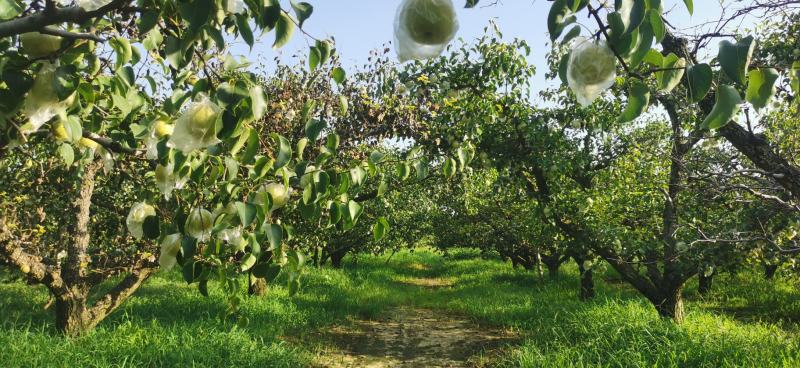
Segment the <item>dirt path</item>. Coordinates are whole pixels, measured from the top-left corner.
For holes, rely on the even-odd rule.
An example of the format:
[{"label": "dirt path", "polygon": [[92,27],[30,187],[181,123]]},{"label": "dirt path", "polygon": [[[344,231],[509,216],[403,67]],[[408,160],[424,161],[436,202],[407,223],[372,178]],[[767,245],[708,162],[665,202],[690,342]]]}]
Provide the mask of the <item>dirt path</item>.
[{"label": "dirt path", "polygon": [[381,318],[373,320],[357,320],[348,326],[338,326],[331,329],[326,339],[333,345],[331,350],[320,352],[315,366],[336,368],[355,367],[379,368],[390,367],[471,367],[479,364],[478,359],[480,355],[492,355],[491,352],[517,340],[518,336],[501,330],[483,328],[464,318],[444,314],[439,311],[408,307],[401,307],[389,311]]}]

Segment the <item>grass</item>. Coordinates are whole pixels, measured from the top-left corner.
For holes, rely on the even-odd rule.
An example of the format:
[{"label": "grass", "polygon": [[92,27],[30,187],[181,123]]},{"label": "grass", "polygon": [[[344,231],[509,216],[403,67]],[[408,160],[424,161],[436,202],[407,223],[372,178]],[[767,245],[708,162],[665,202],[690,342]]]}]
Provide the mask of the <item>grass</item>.
[{"label": "grass", "polygon": [[[294,367],[307,365],[320,347],[318,334],[332,324],[345,323],[348,317],[365,318],[376,316],[389,308],[404,305],[431,308],[465,316],[482,325],[507,327],[523,335],[521,343],[493,361],[494,365],[534,367],[596,366],[645,367],[800,366],[800,340],[796,323],[800,320],[800,281],[781,278],[768,282],[755,272],[717,278],[711,296],[698,297],[694,280],[687,290],[687,319],[681,327],[659,319],[651,306],[624,284],[608,283],[597,277],[597,299],[587,303],[576,301],[577,274],[573,267],[565,267],[558,281],[543,280],[533,273],[515,270],[508,265],[467,251],[456,251],[446,258],[427,250],[396,254],[387,265],[384,257],[361,256],[347,261],[345,270],[313,269],[305,276],[303,292],[291,299],[283,287],[272,286],[267,297],[249,299],[241,306],[251,322],[245,327],[224,323],[215,317],[225,306],[221,295],[213,290],[210,298],[204,298],[193,288],[181,283],[176,274],[161,274],[149,281],[134,297],[91,334],[71,341],[55,334],[49,312],[41,309],[48,299],[45,290],[18,283],[0,283],[0,367],[140,367],[245,366]],[[452,287],[427,287],[413,280],[420,278],[437,278],[452,283]]]}]

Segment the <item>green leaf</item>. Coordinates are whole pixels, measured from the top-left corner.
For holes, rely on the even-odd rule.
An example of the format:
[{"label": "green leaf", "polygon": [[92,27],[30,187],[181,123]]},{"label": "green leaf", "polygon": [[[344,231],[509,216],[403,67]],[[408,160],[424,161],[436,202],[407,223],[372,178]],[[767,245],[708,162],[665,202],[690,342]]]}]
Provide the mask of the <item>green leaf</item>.
[{"label": "green leaf", "polygon": [[202,27],[208,25],[212,14],[214,14],[216,5],[214,0],[196,0],[191,2],[177,2],[181,16],[188,23],[187,32],[181,36],[185,38],[185,39],[194,37]]},{"label": "green leaf", "polygon": [[633,80],[628,96],[628,103],[621,116],[620,115],[620,120],[623,124],[634,120],[644,112],[645,112],[649,104],[650,96],[650,90],[645,84],[637,80]]},{"label": "green leaf", "polygon": [[725,40],[720,43],[719,47],[718,60],[722,69],[729,78],[740,85],[744,85],[748,69],[755,46],[754,40],[752,36],[748,36],[735,44]]},{"label": "green leaf", "polygon": [[615,9],[623,16],[622,20],[625,26],[624,32],[628,33],[632,32],[639,27],[645,18],[646,12],[646,4],[644,0],[615,0]]},{"label": "green leaf", "polygon": [[469,156],[467,150],[464,149],[464,147],[459,147],[456,151],[456,153],[459,165],[460,170],[464,171],[463,170],[469,163]]},{"label": "green leaf", "polygon": [[299,160],[302,160],[303,158],[304,151],[307,146],[309,142],[308,138],[302,138],[297,142],[296,147],[297,155]]},{"label": "green leaf", "polygon": [[79,75],[74,65],[64,65],[58,67],[55,72],[52,86],[60,100],[64,100],[74,93],[80,83]]},{"label": "green leaf", "polygon": [[300,270],[305,264],[306,258],[304,254],[294,249],[293,249],[286,252],[288,264],[289,268],[295,271]]},{"label": "green leaf", "polygon": [[282,268],[277,264],[261,263],[252,268],[252,273],[254,277],[260,278],[264,278],[267,282],[271,282],[275,280],[280,272]]},{"label": "green leaf", "polygon": [[166,55],[166,59],[175,69],[182,68],[185,62],[184,51],[181,46],[180,40],[176,38],[171,36],[167,36],[165,40],[164,47],[164,51]]},{"label": "green leaf", "polygon": [[648,16],[647,18],[651,28],[656,42],[659,43],[663,40],[666,34],[666,27],[661,16],[661,12],[656,9],[651,9],[647,11]]},{"label": "green leaf", "polygon": [[309,69],[312,71],[316,70],[320,63],[321,55],[320,50],[315,46],[311,46],[309,52]]},{"label": "green leaf", "polygon": [[391,227],[385,217],[380,217],[373,226],[373,236],[375,243],[381,240],[385,237]]},{"label": "green leaf", "polygon": [[292,156],[292,149],[291,145],[287,139],[276,133],[271,134],[278,145],[278,152],[275,158],[274,169],[279,169],[285,166],[291,160]]},{"label": "green leaf", "polygon": [[379,183],[378,190],[378,197],[380,197],[384,195],[388,190],[389,188],[387,182],[384,180],[383,180]]},{"label": "green leaf", "polygon": [[13,18],[19,14],[25,9],[15,0],[0,0],[0,20],[5,20]]},{"label": "green leaf", "polygon": [[[239,33],[244,41],[245,41],[252,51],[252,49],[255,41],[253,33],[248,21],[249,21],[249,17],[243,14],[237,14],[235,18],[236,18],[236,22]],[[228,0],[231,1],[236,1],[234,0]]]},{"label": "green leaf", "polygon": [[625,32],[625,24],[622,18],[622,15],[618,12],[611,12],[607,14],[607,22],[610,28],[610,37],[612,41],[617,40],[622,37]]},{"label": "green leaf", "polygon": [[466,0],[465,8],[472,8],[476,6],[478,4],[479,0]]},{"label": "green leaf", "polygon": [[577,25],[573,27],[572,27],[569,32],[565,35],[561,42],[562,46],[566,44],[570,41],[579,36],[581,32],[581,26]]},{"label": "green leaf", "polygon": [[306,2],[302,2],[298,3],[294,1],[291,1],[291,5],[296,14],[299,21],[299,24],[301,28],[306,20],[312,15],[313,11],[313,6]]},{"label": "green leaf", "polygon": [[693,15],[693,0],[683,0],[688,11],[689,11],[690,15]]},{"label": "green leaf", "polygon": [[139,34],[146,34],[155,27],[158,23],[160,17],[158,12],[149,10],[146,10],[140,13],[137,21],[137,25],[139,29]]},{"label": "green leaf", "polygon": [[71,166],[74,162],[74,151],[73,147],[69,144],[67,143],[63,143],[65,144],[60,145],[58,149],[58,151],[60,155],[64,161],[66,165],[67,166]]},{"label": "green leaf", "polygon": [[722,127],[729,123],[735,116],[739,112],[742,101],[740,94],[732,85],[721,85],[718,89],[716,95],[716,103],[709,115],[705,119],[702,124],[703,127],[709,129],[717,129]]},{"label": "green leaf", "polygon": [[685,72],[686,61],[671,52],[663,61],[662,68],[667,70],[660,71],[655,73],[659,90],[668,93],[672,91],[680,82]]},{"label": "green leaf", "polygon": [[271,224],[267,226],[266,232],[267,238],[270,244],[270,248],[267,250],[273,250],[277,249],[281,246],[283,239],[283,228],[279,225],[275,224]]},{"label": "green leaf", "polygon": [[746,93],[746,100],[752,104],[757,110],[764,108],[772,97],[776,94],[776,82],[779,78],[779,74],[774,68],[769,68],[765,69],[758,69],[750,71],[748,75],[748,87]]},{"label": "green leaf", "polygon": [[335,82],[340,85],[343,83],[346,78],[346,72],[341,67],[337,67],[335,68],[334,68],[331,75]]},{"label": "green leaf", "polygon": [[382,152],[375,150],[370,153],[369,159],[368,159],[370,163],[377,164],[381,162],[385,156]]},{"label": "green leaf", "polygon": [[325,121],[315,119],[311,119],[306,123],[305,128],[305,135],[310,141],[314,142],[318,140],[320,135],[322,131],[327,125]]},{"label": "green leaf", "polygon": [[350,175],[353,185],[359,186],[363,184],[365,179],[367,175],[366,171],[360,166],[356,166],[350,170]]},{"label": "green leaf", "polygon": [[242,259],[241,263],[240,268],[242,272],[245,272],[250,269],[254,266],[257,260],[257,257],[251,253],[247,253]]},{"label": "green leaf", "polygon": [[420,180],[424,180],[428,175],[428,163],[422,160],[418,160],[420,161],[415,162],[414,167],[416,174],[417,179]]},{"label": "green leaf", "polygon": [[69,138],[71,142],[76,143],[83,137],[83,130],[82,126],[78,117],[72,115],[67,118],[67,121],[63,123],[69,128],[68,130],[71,136]]},{"label": "green leaf", "polygon": [[153,29],[155,30],[150,31],[142,42],[143,47],[148,51],[153,51],[158,49],[163,42],[164,38],[162,34],[158,29]]},{"label": "green leaf", "polygon": [[115,70],[118,69],[131,60],[132,56],[132,51],[130,43],[127,38],[121,37],[115,37],[109,40],[109,44],[116,53],[116,57]]},{"label": "green leaf", "polygon": [[272,48],[278,49],[286,45],[292,37],[294,30],[294,21],[285,13],[281,13],[275,27],[275,41]]},{"label": "green leaf", "polygon": [[182,273],[185,281],[189,284],[193,283],[202,273],[203,267],[201,263],[192,261],[186,262],[183,268]]},{"label": "green leaf", "polygon": [[547,20],[548,30],[550,34],[551,41],[555,41],[561,34],[566,26],[576,21],[575,17],[569,15],[573,12],[566,6],[566,0],[555,0],[550,9]]},{"label": "green leaf", "polygon": [[795,94],[800,94],[800,61],[795,61],[792,65],[790,72],[790,81],[791,87]]},{"label": "green leaf", "polygon": [[408,164],[404,163],[398,163],[396,166],[396,176],[397,174],[399,180],[402,181],[406,180],[410,175],[411,173],[411,168]]},{"label": "green leaf", "polygon": [[561,81],[564,86],[568,85],[567,71],[569,65],[570,53],[566,53],[561,59],[559,66],[558,74]]},{"label": "green leaf", "polygon": [[340,144],[340,137],[337,133],[332,133],[327,136],[326,142],[326,146],[329,150],[333,151],[337,150]]},{"label": "green leaf", "polygon": [[157,239],[160,235],[160,218],[157,216],[148,216],[143,223],[143,233],[146,239]]},{"label": "green leaf", "polygon": [[301,123],[306,124],[308,124],[311,119],[316,107],[316,100],[311,99],[305,102],[301,112]]},{"label": "green leaf", "polygon": [[456,161],[452,158],[448,158],[444,163],[443,168],[443,173],[446,178],[452,178],[455,174],[457,169],[457,165]]},{"label": "green leaf", "polygon": [[236,208],[241,222],[244,227],[248,226],[255,220],[257,212],[257,208],[253,204],[241,202],[237,202],[234,204]]},{"label": "green leaf", "polygon": [[348,206],[347,207],[349,219],[350,219],[354,224],[360,216],[362,214],[363,210],[362,206],[357,202],[356,202],[352,200],[348,202]]},{"label": "green leaf", "polygon": [[569,8],[574,12],[577,12],[581,10],[588,5],[589,1],[590,0],[567,0],[566,3]]},{"label": "green leaf", "polygon": [[631,52],[629,64],[630,67],[637,67],[646,57],[651,48],[654,38],[652,27],[649,22],[646,22],[641,25],[638,30],[639,34],[635,48]]},{"label": "green leaf", "polygon": [[265,94],[261,86],[256,86],[251,88],[249,92],[251,103],[251,107],[254,120],[260,120],[265,114],[267,110],[267,103],[266,99]]},{"label": "green leaf", "polygon": [[349,109],[349,101],[346,96],[340,95],[338,97],[339,102],[340,112],[343,116],[346,115]]},{"label": "green leaf", "polygon": [[703,99],[711,89],[713,76],[713,72],[711,68],[708,64],[698,64],[689,67],[687,71],[687,80],[689,96],[690,101],[694,103]]},{"label": "green leaf", "polygon": [[664,57],[660,52],[656,50],[651,48],[652,49],[648,50],[643,60],[646,63],[656,67],[661,67],[663,63]]},{"label": "green leaf", "polygon": [[317,40],[316,42],[316,46],[317,48],[320,52],[320,60],[323,64],[328,61],[328,60],[331,56],[331,44],[329,41],[325,40]]}]

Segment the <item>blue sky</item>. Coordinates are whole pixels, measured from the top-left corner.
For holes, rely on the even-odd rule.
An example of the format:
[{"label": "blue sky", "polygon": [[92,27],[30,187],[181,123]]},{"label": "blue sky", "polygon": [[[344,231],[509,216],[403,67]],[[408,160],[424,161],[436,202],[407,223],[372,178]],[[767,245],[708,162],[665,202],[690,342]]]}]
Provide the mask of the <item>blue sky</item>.
[{"label": "blue sky", "polygon": [[[314,13],[304,26],[306,31],[318,38],[335,37],[338,51],[346,68],[365,63],[370,50],[378,48],[392,40],[395,12],[402,0],[304,0],[314,5]],[[500,0],[498,5],[463,9],[464,0],[454,0],[458,13],[460,28],[457,36],[470,42],[480,36],[490,19],[494,18],[507,39],[518,37],[527,40],[533,49],[529,61],[536,66],[538,71],[534,83],[541,88],[547,84],[543,76],[546,69],[545,56],[549,39],[546,26],[546,18],[551,2],[544,0]],[[662,0],[670,22],[681,29],[701,25],[719,18],[723,7],[735,0],[694,0],[695,6],[694,15],[690,16],[681,0]],[[297,53],[306,54],[308,40],[297,31],[293,40],[281,50],[272,50],[270,46],[274,37],[271,33],[262,37],[250,53],[246,47],[234,47],[232,53],[246,56],[252,61],[268,61],[280,54],[286,63],[294,62],[290,56]],[[592,29],[597,26],[584,17],[578,20]],[[739,0],[737,8],[752,0]],[[753,23],[749,20],[739,26],[749,26]],[[481,3],[490,3],[490,0],[481,0]]]}]

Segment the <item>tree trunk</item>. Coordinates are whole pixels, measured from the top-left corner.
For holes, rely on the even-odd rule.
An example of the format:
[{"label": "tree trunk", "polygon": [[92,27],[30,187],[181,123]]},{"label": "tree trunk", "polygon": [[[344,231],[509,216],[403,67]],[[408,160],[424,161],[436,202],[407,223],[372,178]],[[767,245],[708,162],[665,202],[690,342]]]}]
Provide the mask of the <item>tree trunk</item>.
[{"label": "tree trunk", "polygon": [[347,251],[335,251],[330,254],[331,262],[333,267],[337,269],[341,269],[343,265],[343,259],[347,253]]},{"label": "tree trunk", "polygon": [[592,299],[595,297],[595,293],[593,279],[593,272],[591,268],[588,269],[584,267],[584,263],[583,260],[576,260],[580,273],[580,289],[579,298],[584,301]]},{"label": "tree trunk", "polygon": [[[256,278],[249,283],[248,291],[248,295],[253,296],[263,296],[267,294],[268,288],[267,281],[262,278]],[[252,277],[252,275],[248,277]]]},{"label": "tree trunk", "polygon": [[698,290],[701,295],[707,295],[711,291],[714,273],[709,274],[711,275],[706,276],[704,272],[699,272],[699,285]]},{"label": "tree trunk", "polygon": [[85,296],[76,297],[70,296],[55,297],[55,321],[57,330],[67,336],[72,337],[79,336],[93,329],[101,320],[94,317],[87,305]]},{"label": "tree trunk", "polygon": [[778,267],[778,265],[767,264],[766,266],[765,264],[765,271],[764,275],[767,280],[771,280],[775,278],[774,277],[777,271]]},{"label": "tree trunk", "polygon": [[541,254],[537,252],[537,272],[540,279],[543,279],[544,275],[543,273],[542,260]]},{"label": "tree trunk", "polygon": [[546,266],[548,270],[548,275],[551,280],[555,280],[558,279],[559,273],[558,274],[559,268],[559,264],[555,263],[545,263]]},{"label": "tree trunk", "polygon": [[556,254],[550,256],[542,257],[542,261],[548,269],[548,273],[550,280],[554,280],[558,278],[558,273],[561,263],[560,256]]},{"label": "tree trunk", "polygon": [[663,318],[667,318],[672,319],[675,323],[679,324],[684,321],[684,308],[682,294],[682,288],[665,294],[655,300],[651,300],[659,314]]}]

